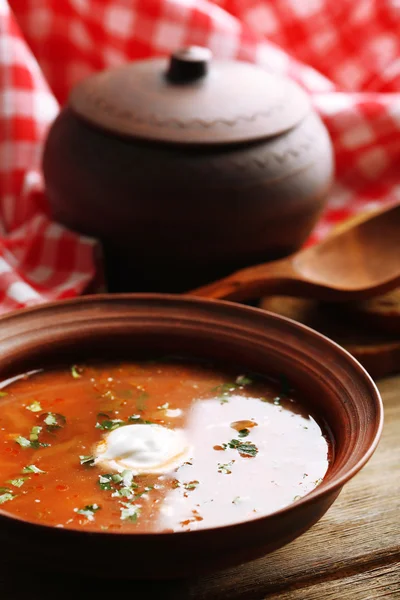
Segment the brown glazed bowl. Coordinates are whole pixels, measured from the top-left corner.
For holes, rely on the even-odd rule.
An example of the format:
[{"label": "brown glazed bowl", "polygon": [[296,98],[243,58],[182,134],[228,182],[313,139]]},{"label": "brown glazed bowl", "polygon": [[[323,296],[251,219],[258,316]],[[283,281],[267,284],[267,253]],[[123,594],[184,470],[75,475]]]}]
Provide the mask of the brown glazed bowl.
[{"label": "brown glazed bowl", "polygon": [[139,294],[88,297],[15,312],[0,318],[0,378],[7,378],[33,368],[44,367],[61,362],[101,356],[112,360],[116,355],[130,357],[155,352],[168,352],[225,362],[270,375],[285,374],[308,400],[310,410],[326,422],[334,439],[334,459],[323,482],[313,491],[294,504],[267,516],[232,525],[189,532],[132,534],[61,529],[29,523],[7,515],[0,509],[0,546],[22,563],[64,570],[119,577],[123,574],[136,579],[180,577],[241,563],[271,552],[302,534],[323,516],[348,481],[364,466],[376,448],[382,428],[383,408],[377,388],[367,373],[353,357],[336,344],[314,331],[285,318],[261,310],[225,302],[167,295],[143,295]]},{"label": "brown glazed bowl", "polygon": [[104,250],[108,290],[124,292],[178,292],[187,291],[226,275],[237,269],[293,253],[303,244],[324,207],[333,174],[332,146],[326,129],[303,90],[293,81],[273,75],[254,65],[240,61],[211,60],[208,49],[195,47],[183,50],[168,58],[138,61],[93,75],[80,83],[72,90],[69,101],[51,127],[44,152],[43,167],[47,193],[53,217],[71,229],[101,240]]}]

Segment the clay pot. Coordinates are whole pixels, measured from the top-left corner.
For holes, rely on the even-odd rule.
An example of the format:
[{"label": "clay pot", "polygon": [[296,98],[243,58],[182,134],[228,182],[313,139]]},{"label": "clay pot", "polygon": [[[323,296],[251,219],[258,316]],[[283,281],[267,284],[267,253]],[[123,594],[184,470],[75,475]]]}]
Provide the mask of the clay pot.
[{"label": "clay pot", "polygon": [[377,388],[367,373],[349,353],[317,332],[295,322],[261,310],[225,302],[166,295],[108,295],[82,298],[15,312],[0,318],[0,378],[5,379],[30,370],[95,358],[144,357],[152,354],[173,353],[192,358],[203,358],[267,375],[288,377],[307,403],[311,412],[324,421],[332,433],[334,444],[333,460],[323,482],[311,492],[296,502],[272,514],[232,525],[187,532],[135,534],[64,529],[30,523],[7,515],[0,506],[0,546],[5,549],[3,559],[17,561],[19,572],[25,572],[24,563],[35,569],[77,571],[96,576],[132,577],[137,579],[182,577],[240,563],[266,554],[298,537],[323,516],[347,482],[364,466],[377,446],[383,423],[383,407]]},{"label": "clay pot", "polygon": [[212,60],[208,49],[194,47],[178,52],[169,59],[154,59],[137,62],[89,77],[73,89],[68,103],[52,126],[46,143],[43,165],[48,197],[54,218],[71,229],[102,239],[110,289],[122,291],[185,291],[225,275],[238,268],[286,255],[297,250],[306,239],[323,208],[332,178],[333,167],[331,143],[325,127],[311,107],[308,97],[294,82],[268,73],[258,67],[245,62]]}]

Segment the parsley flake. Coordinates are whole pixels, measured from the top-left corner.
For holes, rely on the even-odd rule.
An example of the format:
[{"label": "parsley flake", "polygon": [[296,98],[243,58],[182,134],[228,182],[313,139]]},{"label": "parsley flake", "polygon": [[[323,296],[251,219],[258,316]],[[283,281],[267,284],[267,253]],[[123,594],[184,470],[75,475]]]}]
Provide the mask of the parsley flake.
[{"label": "parsley flake", "polygon": [[79,456],[80,462],[80,464],[83,465],[90,467],[94,466],[95,458],[93,455],[81,455]]},{"label": "parsley flake", "polygon": [[106,474],[104,475],[99,475],[99,477],[98,481],[99,485],[102,490],[111,490],[113,489],[112,484],[112,475],[110,474]]},{"label": "parsley flake", "polygon": [[238,437],[243,438],[248,436],[250,432],[250,430],[246,428],[245,428],[238,431]]},{"label": "parsley flake", "polygon": [[4,391],[0,391],[0,398],[4,397],[8,395],[8,393]]},{"label": "parsley flake", "polygon": [[34,400],[30,405],[26,406],[26,409],[34,413],[39,412],[43,409],[42,408],[40,402],[36,400]]},{"label": "parsley flake", "polygon": [[134,497],[134,493],[131,488],[127,487],[123,487],[119,489],[118,489],[113,492],[112,497],[123,497],[128,499],[132,499]]},{"label": "parsley flake", "polygon": [[145,420],[143,419],[138,415],[133,415],[129,417],[128,416],[128,421],[132,424],[153,424],[153,422],[149,420]]},{"label": "parsley flake", "polygon": [[94,521],[94,516],[97,511],[100,510],[101,507],[96,504],[91,504],[93,505],[86,505],[84,508],[80,509],[75,508],[74,511],[78,514],[82,515],[88,519],[90,521]]},{"label": "parsley flake", "polygon": [[82,369],[76,365],[73,365],[71,368],[71,374],[74,379],[77,379],[82,377]]},{"label": "parsley flake", "polygon": [[22,477],[20,478],[12,479],[7,481],[7,483],[9,483],[13,486],[18,488],[22,487],[27,479],[30,479],[27,477]]},{"label": "parsley flake", "polygon": [[28,465],[22,469],[22,473],[24,474],[31,473],[38,474],[42,474],[47,473],[36,466],[37,465],[32,464],[30,465]]},{"label": "parsley flake", "polygon": [[133,479],[134,479],[132,471],[126,470],[124,470],[121,475],[123,484],[126,487],[131,487],[134,485],[134,487],[137,487],[137,485],[138,484],[133,484]]},{"label": "parsley flake", "polygon": [[187,490],[191,490],[196,489],[199,484],[199,481],[195,480],[188,482],[183,483],[183,487]]},{"label": "parsley flake", "polygon": [[135,522],[140,514],[140,507],[136,505],[128,503],[120,503],[122,504],[120,520],[127,520],[133,522]]},{"label": "parsley flake", "polygon": [[12,500],[16,497],[12,492],[8,491],[6,491],[6,492],[0,495],[0,505]]},{"label": "parsley flake", "polygon": [[26,448],[31,447],[29,448],[37,449],[43,447],[48,447],[51,445],[47,443],[43,443],[39,441],[39,435],[42,430],[42,426],[33,426],[29,436],[29,440],[22,436],[17,436],[15,440],[21,447]]},{"label": "parsley flake", "polygon": [[26,438],[22,436],[18,436],[15,438],[15,442],[19,444],[21,447],[26,448],[30,447],[31,445],[31,441]]},{"label": "parsley flake", "polygon": [[218,463],[218,472],[224,474],[231,474],[231,472],[230,468],[234,463],[235,461],[233,460],[228,463],[224,464]]},{"label": "parsley flake", "polygon": [[47,427],[46,427],[49,432],[53,431],[57,429],[59,429],[65,426],[66,422],[66,418],[62,415],[57,413],[47,412],[49,413],[45,413],[44,423],[45,423]]},{"label": "parsley flake", "polygon": [[220,402],[222,404],[229,402],[229,398],[235,390],[239,387],[241,387],[236,383],[223,383],[213,388],[212,391],[218,393],[217,398]]},{"label": "parsley flake", "polygon": [[42,431],[42,427],[40,426],[33,426],[30,435],[30,441],[37,441],[39,437],[40,432]]},{"label": "parsley flake", "polygon": [[255,444],[249,441],[245,442],[241,442],[241,440],[233,439],[227,443],[222,445],[223,449],[226,450],[229,446],[229,448],[238,450],[239,454],[244,457],[255,457],[258,452],[258,449]]},{"label": "parsley flake", "polygon": [[95,427],[98,429],[112,431],[126,424],[125,423],[124,421],[120,419],[108,419],[110,420],[105,420],[96,423]]}]

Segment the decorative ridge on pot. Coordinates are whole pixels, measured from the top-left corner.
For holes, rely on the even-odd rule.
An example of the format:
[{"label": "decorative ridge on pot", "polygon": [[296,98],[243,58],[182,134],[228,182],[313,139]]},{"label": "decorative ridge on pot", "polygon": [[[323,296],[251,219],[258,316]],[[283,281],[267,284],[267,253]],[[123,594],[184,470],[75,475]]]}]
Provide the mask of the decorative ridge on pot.
[{"label": "decorative ridge on pot", "polygon": [[82,81],[71,93],[69,103],[76,114],[95,125],[117,134],[167,142],[191,144],[210,144],[246,142],[280,134],[298,124],[311,109],[309,99],[297,84],[289,80],[267,72],[252,64],[242,61],[212,60],[210,50],[193,46],[176,51],[169,59],[151,59],[134,62],[113,70],[102,72]]}]

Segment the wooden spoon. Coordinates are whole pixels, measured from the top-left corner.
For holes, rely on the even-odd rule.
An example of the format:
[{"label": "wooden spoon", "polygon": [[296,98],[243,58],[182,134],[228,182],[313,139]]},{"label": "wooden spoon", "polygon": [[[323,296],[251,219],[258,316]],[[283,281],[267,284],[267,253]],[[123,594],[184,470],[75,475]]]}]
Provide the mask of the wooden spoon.
[{"label": "wooden spoon", "polygon": [[319,244],[296,253],[286,258],[240,270],[225,278],[189,292],[191,295],[243,301],[273,294],[313,298],[329,301],[341,301],[360,300],[384,293],[400,285],[400,203],[388,208],[377,211],[349,227],[345,227]]}]

